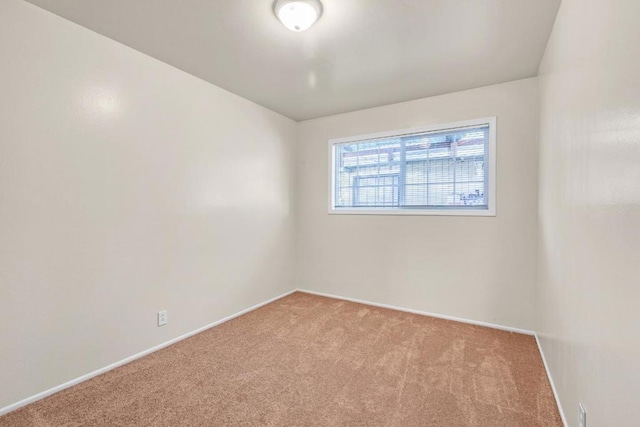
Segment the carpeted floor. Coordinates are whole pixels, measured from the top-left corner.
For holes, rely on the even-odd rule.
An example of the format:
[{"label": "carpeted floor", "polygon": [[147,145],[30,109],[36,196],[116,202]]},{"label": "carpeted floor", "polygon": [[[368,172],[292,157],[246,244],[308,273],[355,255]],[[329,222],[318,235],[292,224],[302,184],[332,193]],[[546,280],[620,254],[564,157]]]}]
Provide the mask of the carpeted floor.
[{"label": "carpeted floor", "polygon": [[0,426],[242,426],[260,425],[281,426],[563,426],[533,337],[300,293],[294,294],[136,361],[1,417]]}]

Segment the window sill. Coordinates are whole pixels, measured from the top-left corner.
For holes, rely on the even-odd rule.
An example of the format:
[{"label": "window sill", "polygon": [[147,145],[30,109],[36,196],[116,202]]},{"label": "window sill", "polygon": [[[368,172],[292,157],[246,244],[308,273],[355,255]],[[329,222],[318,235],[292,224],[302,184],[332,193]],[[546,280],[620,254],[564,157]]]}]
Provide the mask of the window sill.
[{"label": "window sill", "polygon": [[342,209],[329,208],[328,213],[332,215],[385,215],[408,216],[465,216],[488,217],[496,217],[496,211],[489,209],[483,210],[447,209],[438,210],[440,209],[353,209],[348,208]]}]

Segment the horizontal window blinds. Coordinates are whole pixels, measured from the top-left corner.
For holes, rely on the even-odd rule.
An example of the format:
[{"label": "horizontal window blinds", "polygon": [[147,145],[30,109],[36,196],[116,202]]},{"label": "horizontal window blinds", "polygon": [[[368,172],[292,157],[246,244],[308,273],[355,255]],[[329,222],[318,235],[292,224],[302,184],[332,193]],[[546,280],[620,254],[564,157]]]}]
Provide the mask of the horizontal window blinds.
[{"label": "horizontal window blinds", "polygon": [[419,209],[488,209],[489,124],[443,131],[419,133],[383,138],[335,144],[333,152],[334,170],[334,208]]}]

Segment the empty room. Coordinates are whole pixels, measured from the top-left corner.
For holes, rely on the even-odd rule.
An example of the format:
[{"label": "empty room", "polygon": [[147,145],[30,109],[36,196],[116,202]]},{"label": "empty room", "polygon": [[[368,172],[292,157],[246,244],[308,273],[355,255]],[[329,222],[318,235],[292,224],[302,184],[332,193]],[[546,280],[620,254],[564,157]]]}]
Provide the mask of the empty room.
[{"label": "empty room", "polygon": [[640,0],[0,0],[0,427],[115,426],[294,426],[615,427],[640,425],[640,179]]}]

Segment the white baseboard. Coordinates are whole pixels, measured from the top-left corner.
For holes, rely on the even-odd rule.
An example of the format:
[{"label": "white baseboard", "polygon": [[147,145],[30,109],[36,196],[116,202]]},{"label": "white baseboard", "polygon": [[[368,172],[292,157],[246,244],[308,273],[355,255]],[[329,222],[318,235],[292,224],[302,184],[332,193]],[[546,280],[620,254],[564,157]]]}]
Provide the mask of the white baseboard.
[{"label": "white baseboard", "polygon": [[538,335],[534,334],[535,338],[546,372],[548,379],[550,383],[557,406],[564,426],[568,427],[567,419],[566,418],[556,388],[543,351]]},{"label": "white baseboard", "polygon": [[357,299],[319,292],[301,289],[297,289],[297,291],[314,295],[343,300],[377,307],[391,309],[399,311],[422,315],[474,325],[528,335],[535,336],[535,332],[528,330],[478,321],[461,318],[418,310],[401,307]]},{"label": "white baseboard", "polygon": [[166,347],[235,318],[289,295],[297,291],[295,289],[248,308],[202,327],[177,337],[153,347],[104,367],[34,395],[2,408],[0,408],[0,416],[56,393],[114,369]]}]

